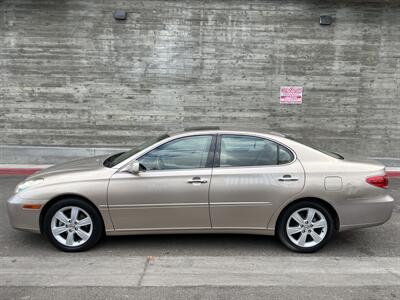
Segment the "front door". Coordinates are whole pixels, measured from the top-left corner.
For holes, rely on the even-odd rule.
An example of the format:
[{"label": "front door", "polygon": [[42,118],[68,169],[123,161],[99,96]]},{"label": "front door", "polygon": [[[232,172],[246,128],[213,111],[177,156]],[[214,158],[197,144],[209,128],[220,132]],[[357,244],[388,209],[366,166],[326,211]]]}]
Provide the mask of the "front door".
[{"label": "front door", "polygon": [[211,168],[214,139],[212,135],[198,135],[175,139],[160,146],[141,156],[138,160],[146,170],[135,175],[130,173],[118,172],[110,179],[108,199],[109,209],[115,229],[121,231],[165,230],[194,229],[210,229],[210,222],[208,200],[208,193],[212,170]]},{"label": "front door", "polygon": [[244,135],[219,135],[218,140],[216,165],[213,171],[210,189],[210,211],[212,228],[219,229],[247,229],[251,230],[258,229],[265,230],[271,216],[281,204],[294,195],[302,190],[304,183],[304,171],[299,161],[295,160],[293,153],[285,147],[273,141],[254,136]]}]

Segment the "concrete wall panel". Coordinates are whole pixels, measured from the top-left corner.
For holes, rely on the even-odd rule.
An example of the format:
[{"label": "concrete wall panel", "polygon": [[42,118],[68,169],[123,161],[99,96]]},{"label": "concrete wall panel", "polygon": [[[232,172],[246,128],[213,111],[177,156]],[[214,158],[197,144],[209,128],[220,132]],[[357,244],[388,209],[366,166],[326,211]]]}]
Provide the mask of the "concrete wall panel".
[{"label": "concrete wall panel", "polygon": [[[400,157],[400,1],[319,1],[315,0],[215,1],[116,1],[76,0],[62,1],[40,0],[2,0],[0,4],[0,144],[21,146],[126,147],[136,144],[146,137],[194,125],[218,125],[230,128],[281,131],[338,152],[355,152],[371,156]],[[279,105],[279,86],[298,85],[304,87],[303,105],[294,106]],[[121,22],[115,21],[111,15],[117,7],[128,10],[128,20]],[[335,19],[331,26],[319,26],[319,14],[332,14]]]}]

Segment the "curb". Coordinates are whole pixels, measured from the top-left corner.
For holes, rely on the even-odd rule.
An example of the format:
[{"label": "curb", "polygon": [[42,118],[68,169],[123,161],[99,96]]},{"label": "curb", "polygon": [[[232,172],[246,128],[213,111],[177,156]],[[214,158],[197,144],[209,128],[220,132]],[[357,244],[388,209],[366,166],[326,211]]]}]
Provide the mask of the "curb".
[{"label": "curb", "polygon": [[42,169],[27,169],[23,168],[19,169],[7,168],[4,168],[0,169],[0,175],[31,175]]},{"label": "curb", "polygon": [[31,175],[41,170],[49,167],[53,165],[21,165],[7,164],[3,164],[5,165],[0,165],[0,175]]},{"label": "curb", "polygon": [[400,170],[396,171],[398,170],[394,171],[386,171],[386,173],[388,176],[389,177],[400,177]]},{"label": "curb", "polygon": [[[49,167],[53,165],[10,165],[0,164],[0,175],[31,175],[41,170]],[[386,174],[391,178],[399,177],[400,179],[400,168],[391,167],[387,167],[386,170]]]}]

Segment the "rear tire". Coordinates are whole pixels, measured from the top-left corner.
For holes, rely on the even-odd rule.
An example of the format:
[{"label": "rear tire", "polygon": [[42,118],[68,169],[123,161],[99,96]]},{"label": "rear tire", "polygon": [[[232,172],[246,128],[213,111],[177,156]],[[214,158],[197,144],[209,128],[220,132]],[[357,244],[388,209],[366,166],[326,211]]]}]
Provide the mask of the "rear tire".
[{"label": "rear tire", "polygon": [[75,198],[61,199],[55,203],[49,208],[44,217],[43,225],[44,233],[55,247],[66,252],[76,252],[88,250],[98,243],[103,234],[103,222],[101,217],[95,208],[87,202]]},{"label": "rear tire", "polygon": [[324,247],[335,231],[333,218],[327,208],[317,202],[307,200],[295,203],[287,207],[282,213],[277,224],[277,235],[283,244],[292,251],[304,253],[309,253],[317,251]]}]

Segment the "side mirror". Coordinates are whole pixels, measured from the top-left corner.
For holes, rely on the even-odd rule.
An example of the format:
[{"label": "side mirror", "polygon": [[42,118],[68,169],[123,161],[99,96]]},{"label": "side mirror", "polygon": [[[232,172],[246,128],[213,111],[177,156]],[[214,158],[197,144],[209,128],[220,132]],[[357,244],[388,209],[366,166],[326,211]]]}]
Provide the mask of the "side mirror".
[{"label": "side mirror", "polygon": [[130,162],[127,166],[124,171],[126,171],[133,174],[137,174],[141,171],[143,170],[143,166],[142,168],[139,162],[135,160],[135,161]]}]

